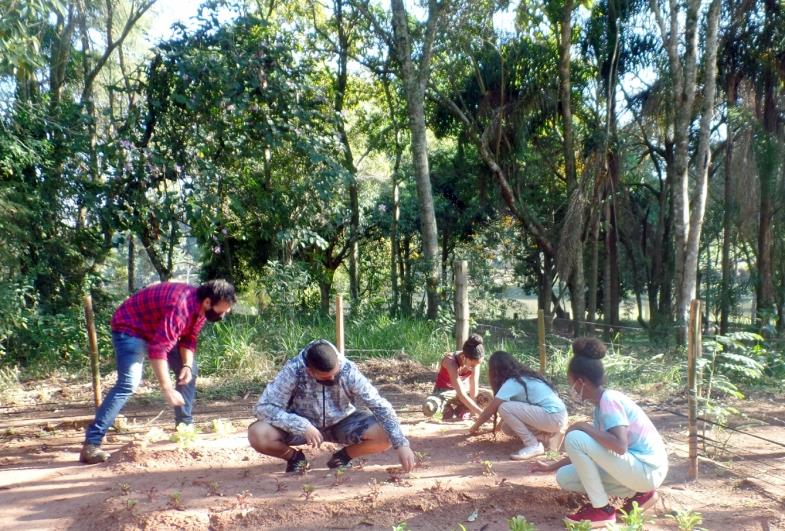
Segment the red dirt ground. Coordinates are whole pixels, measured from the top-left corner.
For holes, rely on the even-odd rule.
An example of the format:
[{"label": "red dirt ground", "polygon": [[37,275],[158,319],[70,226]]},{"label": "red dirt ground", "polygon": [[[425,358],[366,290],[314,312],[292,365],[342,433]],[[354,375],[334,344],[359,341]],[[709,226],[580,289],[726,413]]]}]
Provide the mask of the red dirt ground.
[{"label": "red dirt ground", "polygon": [[[389,361],[364,361],[362,367],[399,412],[413,449],[422,453],[422,463],[406,478],[398,475],[394,452],[374,456],[339,477],[324,466],[333,445],[306,451],[313,468],[303,476],[284,476],[282,461],[262,456],[249,448],[244,433],[256,395],[233,402],[197,402],[199,427],[208,432],[214,418],[232,419],[233,433],[203,433],[192,448],[182,449],[170,441],[143,443],[152,426],[171,431],[171,412],[156,417],[162,404],[142,405],[135,399],[124,412],[131,421],[128,431],[110,436],[104,446],[114,454],[106,464],[87,466],[76,463],[85,424],[92,419],[87,386],[52,381],[27,390],[27,404],[2,407],[0,421],[0,529],[156,529],[388,529],[404,521],[410,529],[505,531],[509,517],[522,514],[540,530],[563,529],[561,518],[582,503],[582,497],[559,490],[552,475],[530,474],[528,464],[510,461],[508,456],[520,443],[502,434],[467,437],[469,422],[439,423],[423,420],[418,408],[433,380],[433,372],[409,360],[398,360],[395,375],[389,374]],[[686,483],[685,420],[662,409],[685,410],[678,402],[663,407],[643,402],[668,442],[672,470],[660,491],[661,500],[650,514],[647,530],[678,529],[667,513],[688,508],[703,514],[703,528],[714,530],[750,530],[785,529],[777,471],[785,468],[785,453],[763,441],[739,436],[730,441],[750,452],[720,466],[702,462],[700,482]],[[754,428],[768,439],[784,441],[785,428],[769,426]],[[776,404],[757,400],[755,409],[771,419],[779,415]]]}]

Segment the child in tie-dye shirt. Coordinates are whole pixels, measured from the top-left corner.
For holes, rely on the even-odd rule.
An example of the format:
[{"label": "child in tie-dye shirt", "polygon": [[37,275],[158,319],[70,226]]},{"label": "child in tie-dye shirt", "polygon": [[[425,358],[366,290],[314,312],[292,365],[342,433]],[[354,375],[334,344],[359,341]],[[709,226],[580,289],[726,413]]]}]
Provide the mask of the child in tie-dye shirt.
[{"label": "child in tie-dye shirt", "polygon": [[601,360],[606,354],[605,344],[593,338],[577,338],[572,345],[573,355],[568,367],[568,378],[571,393],[576,401],[587,400],[595,405],[593,423],[579,422],[569,427],[565,440],[565,450],[568,457],[552,464],[536,463],[532,469],[536,471],[556,471],[556,481],[566,490],[586,493],[590,501],[574,514],[564,519],[567,524],[588,521],[592,527],[603,527],[616,521],[617,512],[609,503],[608,495],[627,497],[621,511],[628,513],[636,502],[642,511],[652,507],[657,501],[656,489],[663,483],[668,471],[667,453],[662,439],[651,421],[639,406],[621,392],[603,389],[605,377]]}]

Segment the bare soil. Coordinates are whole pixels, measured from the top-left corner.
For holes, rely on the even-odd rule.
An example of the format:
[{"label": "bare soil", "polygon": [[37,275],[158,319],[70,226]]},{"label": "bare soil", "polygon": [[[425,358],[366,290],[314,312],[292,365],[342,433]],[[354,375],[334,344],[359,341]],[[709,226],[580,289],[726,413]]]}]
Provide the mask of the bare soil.
[{"label": "bare soil", "polygon": [[[77,462],[84,426],[92,420],[88,384],[54,380],[26,386],[25,392],[0,410],[0,529],[156,529],[388,529],[404,521],[410,529],[505,531],[510,517],[522,514],[540,530],[564,529],[560,519],[584,502],[581,496],[561,491],[551,475],[530,474],[529,464],[509,460],[508,455],[519,448],[519,442],[498,432],[467,437],[469,422],[439,423],[425,420],[418,409],[434,379],[434,372],[408,359],[390,360],[368,360],[360,366],[397,409],[412,446],[422,461],[410,475],[400,475],[394,451],[370,457],[341,475],[327,469],[324,464],[335,447],[328,444],[317,450],[305,449],[313,468],[303,475],[286,476],[283,461],[259,455],[248,446],[245,433],[257,395],[226,402],[196,402],[201,437],[188,449],[170,441],[148,441],[152,427],[172,433],[172,414],[159,403],[134,399],[124,412],[129,424],[123,432],[111,433],[103,447],[114,454],[106,464],[86,466]],[[785,529],[782,506],[785,479],[785,453],[779,445],[738,434],[731,437],[717,463],[701,462],[699,482],[687,483],[686,420],[671,412],[687,411],[679,397],[664,402],[642,401],[669,445],[671,472],[660,492],[661,500],[649,514],[648,530],[678,529],[669,513],[689,509],[703,514],[703,528],[713,530],[754,530]],[[746,404],[752,416],[742,429],[773,441],[785,441],[785,428],[773,421],[785,417],[778,401],[760,398]],[[230,419],[235,428],[223,433],[211,433],[211,420]],[[713,434],[720,442],[727,434]]]}]

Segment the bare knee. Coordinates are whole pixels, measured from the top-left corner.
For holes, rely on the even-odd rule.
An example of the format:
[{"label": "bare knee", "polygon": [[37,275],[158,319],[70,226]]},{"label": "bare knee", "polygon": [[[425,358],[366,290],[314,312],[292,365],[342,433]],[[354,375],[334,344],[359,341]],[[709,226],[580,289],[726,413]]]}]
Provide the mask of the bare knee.
[{"label": "bare knee", "polygon": [[366,430],[366,431],[362,436],[362,442],[366,444],[371,445],[379,452],[384,451],[390,448],[391,444],[388,436],[380,424],[374,424]]},{"label": "bare knee", "polygon": [[280,430],[277,429],[268,423],[263,421],[256,421],[248,429],[248,439],[251,446],[257,451],[263,453],[279,444],[283,444]]}]

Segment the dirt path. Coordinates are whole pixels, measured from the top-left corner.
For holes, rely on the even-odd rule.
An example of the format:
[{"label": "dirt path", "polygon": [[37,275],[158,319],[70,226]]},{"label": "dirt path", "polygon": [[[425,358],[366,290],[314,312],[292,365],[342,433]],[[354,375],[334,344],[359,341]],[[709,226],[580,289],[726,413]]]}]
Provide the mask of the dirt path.
[{"label": "dirt path", "polygon": [[[83,436],[82,426],[91,419],[91,409],[77,405],[7,410],[0,419],[0,529],[325,529],[386,529],[405,521],[410,529],[506,530],[508,518],[520,513],[541,530],[564,529],[559,520],[581,503],[581,497],[560,491],[552,476],[528,474],[528,465],[507,459],[520,443],[503,435],[465,436],[470,422],[438,423],[423,421],[418,408],[434,374],[410,361],[402,379],[388,374],[388,362],[367,362],[363,367],[400,412],[413,449],[421,453],[422,463],[409,477],[399,477],[393,452],[369,458],[362,466],[338,476],[324,467],[332,445],[307,453],[313,468],[303,476],[284,476],[283,462],[258,455],[248,447],[245,434],[255,396],[236,402],[198,403],[200,426],[207,432],[213,418],[231,419],[236,429],[227,434],[203,434],[191,449],[182,449],[170,442],[139,443],[153,426],[171,430],[171,413],[167,410],[158,419],[159,405],[129,407],[126,414],[131,422],[131,432],[112,435],[104,446],[114,454],[107,464],[86,466],[75,463]],[[689,508],[702,513],[706,530],[774,530],[784,526],[780,507],[750,482],[741,481],[723,468],[704,464],[698,484],[685,484],[686,470],[683,421],[667,412],[657,412],[652,418],[668,439],[672,468],[647,529],[677,529],[667,512]],[[761,457],[773,466],[782,466],[782,453]],[[767,437],[783,438],[781,433],[767,433]]]}]

